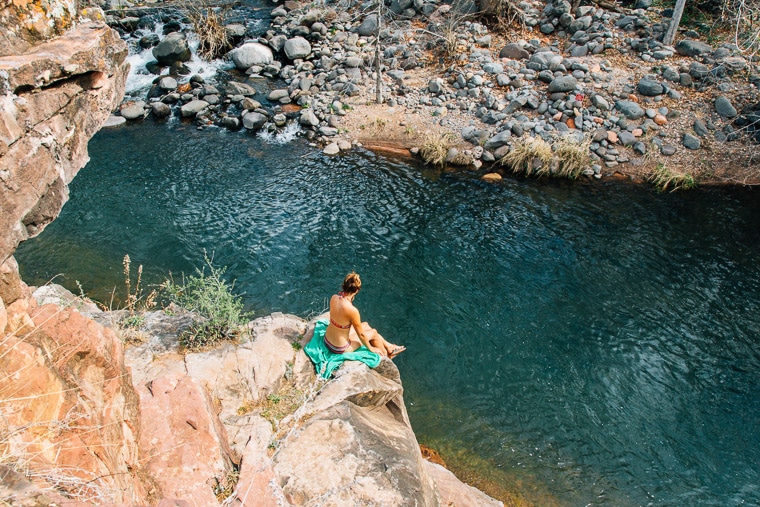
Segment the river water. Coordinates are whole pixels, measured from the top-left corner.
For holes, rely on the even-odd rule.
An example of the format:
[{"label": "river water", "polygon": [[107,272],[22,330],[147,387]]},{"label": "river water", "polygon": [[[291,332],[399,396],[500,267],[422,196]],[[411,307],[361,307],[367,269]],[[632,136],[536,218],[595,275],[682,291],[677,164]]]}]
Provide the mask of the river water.
[{"label": "river water", "polygon": [[16,254],[26,282],[38,284],[53,279],[77,292],[77,283],[102,302],[123,291],[122,258],[126,254],[145,267],[144,283],[157,284],[169,273],[190,273],[202,263],[204,249],[223,267],[257,317],[276,311],[308,316],[323,311],[347,271],[355,269],[363,276],[364,288],[355,301],[363,317],[391,340],[409,346],[397,359],[411,420],[420,442],[436,447],[453,468],[543,505],[694,506],[760,505],[760,206],[756,191],[720,189],[658,195],[647,187],[597,182],[591,184],[509,179],[498,185],[484,184],[472,173],[444,173],[359,150],[332,159],[287,136],[267,138],[179,124],[158,126],[148,121],[98,133],[90,144],[91,161],[71,184],[71,201],[41,236],[22,245]]}]

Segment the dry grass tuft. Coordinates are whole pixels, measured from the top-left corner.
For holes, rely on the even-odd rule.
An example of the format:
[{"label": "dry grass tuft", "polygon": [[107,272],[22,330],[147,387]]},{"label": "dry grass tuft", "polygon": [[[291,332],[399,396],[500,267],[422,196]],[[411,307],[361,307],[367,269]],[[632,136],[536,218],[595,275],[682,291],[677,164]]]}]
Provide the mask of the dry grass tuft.
[{"label": "dry grass tuft", "polygon": [[691,174],[678,172],[670,169],[664,164],[658,164],[652,171],[647,180],[655,185],[658,191],[663,192],[669,190],[673,192],[677,190],[687,190],[695,188],[697,184],[695,177]]},{"label": "dry grass tuft", "polygon": [[552,160],[553,154],[551,145],[540,137],[527,137],[521,139],[513,144],[511,150],[500,161],[502,165],[506,165],[510,167],[514,173],[522,173],[528,176],[535,174],[540,175],[548,171]]},{"label": "dry grass tuft", "polygon": [[445,166],[448,150],[454,145],[455,137],[451,132],[435,132],[426,134],[419,149],[419,153],[425,163],[440,167]]},{"label": "dry grass tuft", "polygon": [[204,5],[203,1],[199,6],[189,2],[186,3],[187,15],[199,40],[198,55],[206,61],[210,61],[221,57],[232,48],[232,46],[229,35],[223,22],[225,14],[229,8],[229,6],[217,11],[210,5]]},{"label": "dry grass tuft", "polygon": [[578,178],[584,170],[590,167],[591,161],[589,154],[590,138],[586,138],[580,143],[573,142],[567,138],[562,138],[554,144],[554,155],[559,161],[556,176],[572,179]]}]

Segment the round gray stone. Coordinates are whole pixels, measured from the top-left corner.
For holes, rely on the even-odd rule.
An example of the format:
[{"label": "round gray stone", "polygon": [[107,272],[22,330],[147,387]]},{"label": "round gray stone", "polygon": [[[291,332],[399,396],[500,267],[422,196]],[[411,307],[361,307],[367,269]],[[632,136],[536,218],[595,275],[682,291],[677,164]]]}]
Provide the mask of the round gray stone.
[{"label": "round gray stone", "polygon": [[173,32],[168,35],[152,49],[152,54],[161,65],[170,65],[176,62],[183,62],[191,60],[191,52],[184,34],[177,32]]},{"label": "round gray stone", "polygon": [[373,35],[377,32],[378,26],[378,18],[376,14],[371,14],[366,17],[362,23],[356,28],[356,32],[361,36],[365,37]]},{"label": "round gray stone", "polygon": [[290,60],[303,59],[309,56],[312,50],[311,45],[304,37],[295,37],[286,41],[283,49],[285,54]]},{"label": "round gray stone", "polygon": [[661,95],[664,91],[663,85],[652,79],[648,78],[642,78],[639,83],[637,89],[640,94],[644,96],[649,96],[651,97]]},{"label": "round gray stone", "polygon": [[164,118],[170,116],[171,112],[170,106],[162,102],[155,102],[151,104],[151,110],[153,115],[158,118]]},{"label": "round gray stone", "polygon": [[641,118],[645,115],[645,111],[636,103],[632,101],[626,100],[620,100],[615,102],[615,108],[623,114],[627,119],[632,120],[637,120]]},{"label": "round gray stone", "polygon": [[183,118],[193,117],[195,116],[209,106],[209,103],[203,100],[196,99],[189,102],[181,107],[180,112]]},{"label": "round gray stone", "polygon": [[145,116],[145,101],[138,101],[133,103],[128,104],[121,108],[120,112],[122,116],[127,120],[134,120],[142,118]]},{"label": "round gray stone", "polygon": [[693,135],[688,133],[684,133],[682,142],[685,147],[692,150],[698,150],[701,146],[701,142],[699,138]]},{"label": "round gray stone", "polygon": [[260,113],[253,111],[251,111],[244,114],[242,118],[243,127],[248,130],[257,131],[265,124],[267,120],[266,116]]},{"label": "round gray stone", "polygon": [[698,56],[704,53],[709,53],[713,51],[712,45],[699,41],[690,39],[685,39],[678,42],[675,47],[676,50],[680,55],[689,57]]},{"label": "round gray stone", "polygon": [[724,96],[719,96],[715,101],[714,105],[716,112],[723,117],[732,118],[738,115],[737,111],[728,98]]},{"label": "round gray stone", "polygon": [[575,89],[577,85],[577,80],[574,76],[566,75],[555,78],[549,85],[547,89],[549,93],[560,92],[566,92],[571,91]]},{"label": "round gray stone", "polygon": [[273,54],[270,48],[257,42],[249,42],[233,50],[229,53],[233,62],[238,69],[245,70],[255,65],[263,66],[272,63],[273,59]]},{"label": "round gray stone", "polygon": [[517,43],[510,43],[500,50],[499,57],[502,58],[507,58],[517,60],[523,60],[529,58],[530,53]]}]

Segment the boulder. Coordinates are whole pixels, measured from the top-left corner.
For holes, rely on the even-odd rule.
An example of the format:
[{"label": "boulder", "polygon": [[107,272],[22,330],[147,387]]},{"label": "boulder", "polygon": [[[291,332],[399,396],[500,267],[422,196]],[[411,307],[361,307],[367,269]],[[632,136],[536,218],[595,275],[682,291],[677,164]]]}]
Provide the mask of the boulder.
[{"label": "boulder", "polygon": [[120,110],[121,115],[128,121],[144,118],[145,114],[145,105],[146,105],[144,101],[136,101],[134,102],[129,102],[123,105]]},{"label": "boulder", "polygon": [[300,114],[299,123],[304,126],[309,127],[315,127],[319,125],[320,121],[317,117],[312,109],[303,109]]},{"label": "boulder", "polygon": [[637,120],[641,118],[645,115],[644,109],[640,107],[637,103],[629,100],[618,100],[615,104],[615,108],[623,114],[627,119],[632,120]]},{"label": "boulder", "polygon": [[369,14],[364,20],[356,29],[356,33],[361,36],[364,37],[375,35],[378,29],[378,18],[376,14]]},{"label": "boulder", "polygon": [[443,80],[439,78],[433,78],[428,83],[428,91],[433,94],[437,95],[441,93],[445,90]]},{"label": "boulder", "polygon": [[736,109],[728,98],[724,96],[720,96],[715,100],[714,105],[716,112],[723,117],[730,118],[736,117],[738,113]]},{"label": "boulder", "polygon": [[122,342],[113,332],[82,315],[77,309],[48,304],[41,307],[31,297],[18,300],[7,306],[7,333],[0,342],[0,392],[13,394],[3,400],[4,446],[22,460],[25,472],[32,474],[43,484],[46,477],[56,477],[55,487],[64,493],[81,494],[84,490],[88,494],[107,493],[112,502],[146,504],[147,484],[131,471],[140,469],[136,436],[140,420],[136,396],[129,381],[130,375],[124,364]]},{"label": "boulder", "polygon": [[275,89],[270,92],[267,97],[268,100],[274,102],[279,101],[284,98],[289,98],[289,94],[287,89]]},{"label": "boulder", "polygon": [[602,111],[608,111],[610,108],[609,102],[600,94],[594,94],[591,98],[592,104],[597,108]]},{"label": "boulder", "polygon": [[249,85],[245,83],[230,81],[226,85],[225,89],[228,95],[238,95],[248,97],[256,94],[257,93],[256,89]]},{"label": "boulder", "polygon": [[661,95],[664,91],[664,86],[653,79],[644,77],[639,81],[637,89],[639,93],[644,96],[656,96]]},{"label": "boulder", "polygon": [[303,59],[309,56],[312,50],[311,45],[304,37],[295,37],[294,38],[288,39],[285,44],[283,50],[289,60]]},{"label": "boulder", "polygon": [[163,91],[172,91],[177,88],[178,84],[175,78],[168,76],[161,78],[158,83],[158,87]]},{"label": "boulder", "polygon": [[194,117],[209,106],[209,103],[203,100],[195,99],[180,107],[180,113],[183,118],[187,118]]},{"label": "boulder", "polygon": [[273,51],[281,53],[287,40],[286,36],[282,34],[279,34],[274,36],[270,39],[268,41],[269,46],[271,47]]},{"label": "boulder", "polygon": [[630,132],[626,131],[621,131],[618,135],[619,140],[623,146],[630,146],[634,145],[637,141],[636,137]]},{"label": "boulder", "polygon": [[263,44],[256,42],[249,42],[233,50],[229,53],[233,62],[238,69],[245,70],[255,65],[263,66],[273,62],[273,54],[271,49]]},{"label": "boulder", "polygon": [[502,58],[508,58],[516,60],[520,60],[529,59],[530,53],[520,45],[516,43],[510,43],[500,50],[499,57]]},{"label": "boulder", "polygon": [[508,144],[511,138],[512,133],[510,129],[505,129],[491,137],[484,145],[484,149],[489,151],[493,151]]},{"label": "boulder", "polygon": [[693,135],[688,133],[684,133],[682,142],[685,147],[691,150],[698,150],[701,146],[701,142],[699,138]]},{"label": "boulder", "polygon": [[152,49],[152,54],[161,65],[169,66],[177,62],[185,62],[191,60],[191,52],[185,36],[180,32],[173,32],[168,35]]},{"label": "boulder", "polygon": [[249,130],[258,131],[267,122],[268,118],[264,115],[258,112],[254,111],[249,111],[243,115],[242,120],[243,127]]},{"label": "boulder", "polygon": [[162,102],[155,102],[151,104],[151,111],[154,116],[158,118],[163,118],[167,117],[171,115],[171,110],[170,106]]},{"label": "boulder", "polygon": [[[129,65],[125,61],[128,51],[126,43],[119,39],[118,33],[101,23],[83,22],[61,36],[35,46],[33,50],[6,57],[0,67],[0,86],[7,92],[0,94],[0,171],[4,187],[0,218],[0,266],[12,254],[19,242],[39,234],[57,215],[68,198],[68,184],[88,159],[87,146],[92,136],[118,106],[122,98]],[[17,98],[13,90],[25,90]]]},{"label": "boulder", "polygon": [[323,149],[323,153],[327,155],[335,155],[339,153],[340,149],[337,143],[338,142],[333,142],[329,144]]},{"label": "boulder", "polygon": [[676,44],[675,48],[679,55],[692,57],[707,53],[711,53],[713,50],[712,46],[706,43],[700,41],[689,39],[683,39]]},{"label": "boulder", "polygon": [[192,505],[218,505],[214,491],[216,484],[226,487],[232,471],[231,451],[228,443],[226,431],[216,414],[214,403],[198,381],[187,375],[167,374],[135,387],[140,401],[140,414],[143,422],[140,433],[140,447],[143,463],[142,470],[150,474],[164,497],[190,500]]},{"label": "boulder", "polygon": [[547,91],[550,93],[561,92],[566,92],[571,91],[575,89],[577,85],[577,79],[571,75],[566,75],[557,77],[550,83],[549,83]]}]

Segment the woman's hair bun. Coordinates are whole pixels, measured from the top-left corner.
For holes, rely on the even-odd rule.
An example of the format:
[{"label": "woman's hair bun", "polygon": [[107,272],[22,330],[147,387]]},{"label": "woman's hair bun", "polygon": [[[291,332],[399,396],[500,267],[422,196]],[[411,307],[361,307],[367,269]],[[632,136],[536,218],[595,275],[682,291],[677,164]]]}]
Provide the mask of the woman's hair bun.
[{"label": "woman's hair bun", "polygon": [[350,293],[358,292],[361,287],[361,281],[360,277],[357,273],[352,271],[345,278],[343,282],[342,287],[343,292]]}]

